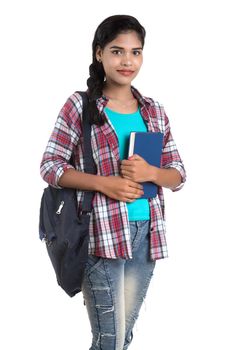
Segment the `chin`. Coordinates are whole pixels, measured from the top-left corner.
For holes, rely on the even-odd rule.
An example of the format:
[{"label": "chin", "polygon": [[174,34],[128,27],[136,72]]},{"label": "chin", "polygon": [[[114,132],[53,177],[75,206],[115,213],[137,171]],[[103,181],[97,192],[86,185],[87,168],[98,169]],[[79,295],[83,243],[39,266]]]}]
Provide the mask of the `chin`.
[{"label": "chin", "polygon": [[133,81],[135,77],[130,77],[132,78],[128,77],[122,77],[124,78],[119,78],[112,81],[115,82],[116,84],[123,85],[130,85],[132,81]]}]

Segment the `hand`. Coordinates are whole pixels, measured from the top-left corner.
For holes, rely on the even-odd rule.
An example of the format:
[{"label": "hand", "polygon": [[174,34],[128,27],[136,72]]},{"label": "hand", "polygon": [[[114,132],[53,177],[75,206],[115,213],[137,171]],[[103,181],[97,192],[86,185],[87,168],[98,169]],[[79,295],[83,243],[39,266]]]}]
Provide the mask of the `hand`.
[{"label": "hand", "polygon": [[123,178],[131,180],[138,183],[147,181],[151,181],[152,175],[151,176],[152,170],[152,166],[143,159],[143,158],[136,154],[134,154],[134,155],[128,158],[128,160],[123,160],[121,163],[121,167],[120,167]]},{"label": "hand", "polygon": [[103,179],[103,184],[101,190],[102,194],[103,193],[107,196],[113,199],[125,202],[132,202],[141,197],[144,193],[142,189],[143,189],[142,185],[139,184],[133,181],[126,179],[123,178],[119,176],[108,176]]}]

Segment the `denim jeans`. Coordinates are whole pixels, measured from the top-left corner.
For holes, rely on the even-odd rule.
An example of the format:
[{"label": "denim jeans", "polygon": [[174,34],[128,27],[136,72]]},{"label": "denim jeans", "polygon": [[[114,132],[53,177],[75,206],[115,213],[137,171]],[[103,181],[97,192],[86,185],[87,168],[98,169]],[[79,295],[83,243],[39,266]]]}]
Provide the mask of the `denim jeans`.
[{"label": "denim jeans", "polygon": [[149,221],[131,221],[130,225],[133,255],[133,259],[110,259],[102,258],[90,255],[85,273],[82,290],[90,321],[93,338],[90,350],[126,350],[131,342],[133,336],[132,331],[148,288],[153,272],[155,265],[155,261],[150,260],[149,251]]}]

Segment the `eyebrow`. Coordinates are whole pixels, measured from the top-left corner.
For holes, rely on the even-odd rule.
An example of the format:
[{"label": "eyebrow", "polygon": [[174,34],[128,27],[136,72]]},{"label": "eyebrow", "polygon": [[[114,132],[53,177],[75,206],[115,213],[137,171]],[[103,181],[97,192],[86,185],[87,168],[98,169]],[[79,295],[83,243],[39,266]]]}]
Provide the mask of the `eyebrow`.
[{"label": "eyebrow", "polygon": [[[124,50],[124,48],[122,47],[117,46],[113,46],[109,48],[112,49],[120,49]],[[138,47],[136,48],[132,48],[132,50],[143,50],[143,48],[142,47]]]}]

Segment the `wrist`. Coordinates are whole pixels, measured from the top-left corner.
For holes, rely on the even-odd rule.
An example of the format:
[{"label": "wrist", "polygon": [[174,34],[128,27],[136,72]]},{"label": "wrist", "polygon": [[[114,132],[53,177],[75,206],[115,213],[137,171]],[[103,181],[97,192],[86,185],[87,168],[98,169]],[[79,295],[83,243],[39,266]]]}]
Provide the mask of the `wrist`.
[{"label": "wrist", "polygon": [[102,192],[104,191],[104,187],[107,180],[107,177],[105,176],[97,176],[95,183],[95,191],[98,192]]},{"label": "wrist", "polygon": [[157,184],[158,178],[158,176],[159,168],[158,168],[154,166],[150,166],[149,173],[150,180],[149,181]]}]

